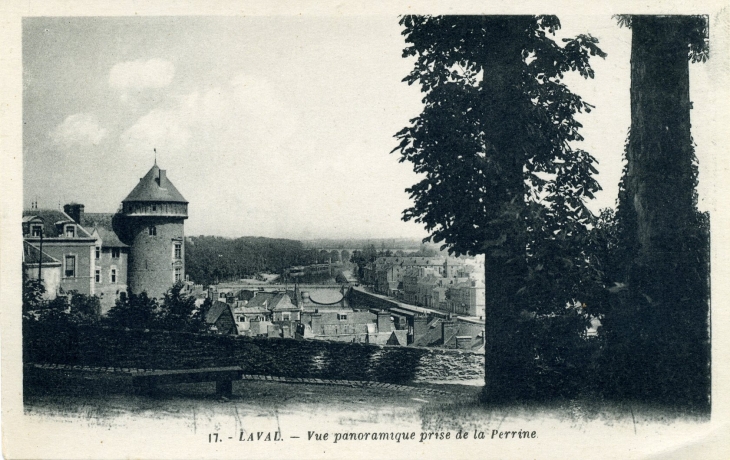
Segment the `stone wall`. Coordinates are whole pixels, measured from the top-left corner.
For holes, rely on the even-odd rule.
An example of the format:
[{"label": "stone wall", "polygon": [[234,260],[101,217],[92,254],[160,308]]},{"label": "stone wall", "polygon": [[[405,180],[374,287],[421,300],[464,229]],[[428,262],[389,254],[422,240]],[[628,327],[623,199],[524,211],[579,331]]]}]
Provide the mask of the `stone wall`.
[{"label": "stone wall", "polygon": [[[174,283],[174,266],[179,266],[181,270],[181,280],[185,279],[184,221],[182,217],[149,216],[151,217],[126,217],[132,236],[132,240],[128,242],[130,249],[128,264],[128,286],[131,293],[138,294],[146,290],[149,297],[161,299]],[[173,243],[182,243],[181,259],[173,259]],[[155,226],[155,235],[150,235],[148,229]]]},{"label": "stone wall", "polygon": [[246,373],[289,377],[377,381],[392,383],[435,382],[461,384],[474,384],[484,381],[484,354],[465,351],[336,342],[332,341],[285,339],[263,339],[235,336],[228,336],[86,327],[64,332],[45,330],[42,326],[36,325],[24,331],[24,362],[30,362],[130,368],[166,369],[200,368],[240,365]]}]

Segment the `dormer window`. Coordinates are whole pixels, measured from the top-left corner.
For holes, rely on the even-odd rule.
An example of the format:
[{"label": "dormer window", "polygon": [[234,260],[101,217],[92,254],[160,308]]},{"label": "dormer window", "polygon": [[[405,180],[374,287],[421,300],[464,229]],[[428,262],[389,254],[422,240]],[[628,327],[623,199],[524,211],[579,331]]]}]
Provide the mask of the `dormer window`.
[{"label": "dormer window", "polygon": [[112,248],[111,251],[111,257],[115,259],[121,258],[120,257],[120,248]]},{"label": "dormer window", "polygon": [[75,226],[73,225],[67,225],[65,228],[65,233],[66,237],[70,238],[74,238],[76,233],[75,230]]},{"label": "dormer window", "polygon": [[42,232],[42,225],[36,224],[32,225],[31,226],[31,236],[34,237],[40,237]]}]

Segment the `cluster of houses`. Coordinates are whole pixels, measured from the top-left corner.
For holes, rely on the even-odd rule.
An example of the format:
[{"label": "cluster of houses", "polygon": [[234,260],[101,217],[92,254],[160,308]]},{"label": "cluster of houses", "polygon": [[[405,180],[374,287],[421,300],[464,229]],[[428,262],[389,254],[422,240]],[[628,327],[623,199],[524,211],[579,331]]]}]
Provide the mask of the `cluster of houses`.
[{"label": "cluster of houses", "polygon": [[385,345],[452,348],[468,350],[481,350],[484,345],[484,324],[482,320],[466,317],[454,317],[449,314],[401,303],[389,298],[368,292],[361,288],[342,285],[339,289],[323,288],[301,291],[296,286],[292,289],[281,287],[270,290],[239,288],[210,288],[206,295],[213,300],[205,318],[211,333],[266,338],[286,338],[339,341]]},{"label": "cluster of houses", "polygon": [[363,269],[363,282],[372,286],[376,292],[415,305],[446,312],[459,316],[484,317],[485,299],[484,267],[483,260],[478,258],[429,257],[391,256],[393,257],[379,257]]},{"label": "cluster of houses", "polygon": [[209,296],[214,300],[206,315],[206,321],[213,333],[256,337],[317,339],[389,345],[407,345],[407,330],[397,328],[390,313],[386,311],[374,311],[368,308],[353,308],[348,303],[347,288],[343,285],[340,289],[317,289],[309,291],[300,291],[297,286],[292,290],[283,289],[270,291],[246,289],[210,289]]}]

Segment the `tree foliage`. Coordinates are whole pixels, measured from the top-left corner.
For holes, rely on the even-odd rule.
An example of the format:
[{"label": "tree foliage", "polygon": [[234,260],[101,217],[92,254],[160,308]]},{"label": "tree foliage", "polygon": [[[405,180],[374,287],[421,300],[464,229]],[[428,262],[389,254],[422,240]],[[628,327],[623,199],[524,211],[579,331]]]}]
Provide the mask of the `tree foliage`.
[{"label": "tree foliage", "polygon": [[335,278],[335,282],[339,284],[344,284],[348,283],[348,281],[346,277],[344,275],[342,271],[338,271],[336,274]]},{"label": "tree foliage", "polygon": [[[60,294],[51,300],[44,299],[45,288],[41,282],[35,279],[24,276],[23,283],[23,362],[34,362],[73,363],[74,355],[68,351],[76,349],[78,327],[96,324],[99,318],[100,308],[100,302],[98,297],[81,294],[75,291],[70,291]],[[38,352],[44,350],[43,354]]]},{"label": "tree foliage", "polygon": [[[709,41],[709,18],[705,15],[694,15],[692,16],[642,16],[651,18],[665,18],[671,20],[677,21],[681,28],[677,33],[682,37],[686,47],[687,55],[688,59],[694,63],[707,61],[710,52]],[[641,15],[613,15],[620,27],[632,28],[635,18],[642,18]]]},{"label": "tree foliage", "polygon": [[195,298],[184,294],[184,283],[178,282],[173,285],[165,294],[161,303],[150,297],[144,292],[138,295],[131,294],[125,298],[117,300],[115,306],[109,311],[104,319],[104,323],[109,327],[136,329],[157,329],[182,332],[203,332],[207,330],[205,315],[211,303],[209,300],[199,308],[195,306]]},{"label": "tree foliage", "polygon": [[261,272],[280,273],[291,266],[315,264],[318,260],[327,262],[329,253],[325,256],[315,249],[305,249],[301,241],[255,237],[228,238],[208,236],[189,237],[186,247],[186,272],[194,282],[206,285],[224,281],[233,281],[245,277],[249,277]]},{"label": "tree foliage", "polygon": [[22,305],[23,319],[31,319],[36,311],[41,309],[43,307],[44,301],[43,297],[46,291],[45,287],[41,281],[36,278],[29,277],[23,269],[22,275],[23,279],[22,296],[23,303]]},{"label": "tree foliage", "polygon": [[159,304],[155,299],[149,297],[145,291],[140,294],[130,294],[124,298],[117,299],[115,305],[107,314],[105,318],[105,323],[112,327],[136,329],[152,329],[156,327]]},{"label": "tree foliage", "polygon": [[[592,279],[583,248],[593,216],[584,204],[600,187],[594,177],[594,157],[573,145],[582,139],[575,115],[593,108],[563,83],[564,73],[576,71],[585,78],[594,77],[590,56],[606,57],[593,36],[581,35],[558,44],[552,37],[561,24],[556,16],[404,16],[401,20],[407,45],[402,56],[415,59],[413,70],[404,80],[409,84],[419,84],[423,93],[423,113],[397,134],[401,162],[408,161],[424,179],[406,190],[415,204],[404,211],[403,219],[423,223],[432,240],[455,254],[486,255],[487,303],[487,394],[495,395],[509,386],[512,395],[532,393],[535,386],[527,377],[515,386],[514,374],[535,374],[532,365],[539,328],[527,324],[525,318],[565,313],[566,305],[580,305],[581,284]],[[531,309],[533,316],[520,314]]]},{"label": "tree foliage", "polygon": [[372,243],[361,250],[354,250],[351,256],[350,262],[357,266],[357,273],[358,279],[362,279],[364,274],[364,268],[370,263],[374,262],[378,256],[378,252]]},{"label": "tree foliage", "polygon": [[[593,55],[606,56],[597,46],[597,39],[585,34],[566,41],[562,47],[548,36],[561,26],[555,16],[488,17],[470,16],[452,16],[434,17],[406,16],[401,20],[408,45],[403,57],[416,57],[414,69],[404,80],[410,84],[419,83],[425,95],[423,113],[397,134],[401,160],[413,163],[415,172],[425,175],[424,179],[407,190],[415,204],[404,212],[404,219],[423,223],[435,242],[444,242],[450,251],[460,254],[479,254],[497,245],[505,231],[504,223],[524,219],[525,202],[536,203],[546,209],[546,217],[562,212],[578,223],[587,223],[591,215],[584,203],[600,188],[593,176],[595,159],[585,151],[572,148],[568,143],[583,140],[577,130],[582,126],[574,117],[577,112],[590,111],[591,106],[569,90],[562,80],[565,72],[576,71],[586,78],[594,76],[588,58]],[[515,177],[504,174],[511,170],[519,171]]]},{"label": "tree foliage", "polygon": [[156,327],[167,330],[176,331],[185,331],[196,332],[200,328],[200,324],[194,324],[194,314],[196,309],[195,302],[195,298],[186,295],[183,290],[185,286],[181,281],[173,285],[172,288],[165,293],[163,303],[158,307],[156,322]]}]

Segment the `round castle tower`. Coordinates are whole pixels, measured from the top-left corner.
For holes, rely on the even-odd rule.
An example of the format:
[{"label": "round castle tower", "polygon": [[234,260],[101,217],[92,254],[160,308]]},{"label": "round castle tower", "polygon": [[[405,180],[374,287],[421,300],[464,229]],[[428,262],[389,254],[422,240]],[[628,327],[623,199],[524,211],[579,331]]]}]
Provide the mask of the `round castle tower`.
[{"label": "round castle tower", "polygon": [[122,202],[122,216],[126,233],[126,242],[130,247],[128,267],[128,288],[131,294],[139,294],[144,291],[151,297],[161,299],[174,283],[185,279],[184,220],[188,218],[187,211],[188,203],[166,176],[166,171],[159,168],[156,163]]}]

